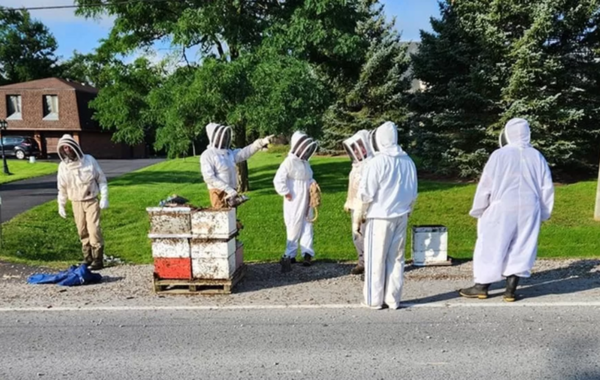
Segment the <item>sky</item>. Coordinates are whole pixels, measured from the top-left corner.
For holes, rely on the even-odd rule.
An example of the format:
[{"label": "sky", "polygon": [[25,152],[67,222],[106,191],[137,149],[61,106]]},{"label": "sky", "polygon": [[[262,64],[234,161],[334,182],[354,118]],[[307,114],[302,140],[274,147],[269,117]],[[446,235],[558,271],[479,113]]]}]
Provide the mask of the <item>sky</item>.
[{"label": "sky", "polygon": [[[112,20],[107,18],[99,20],[86,19],[75,16],[73,9],[62,9],[58,10],[40,10],[30,11],[33,17],[43,22],[50,30],[57,40],[59,46],[57,54],[64,59],[68,59],[74,50],[83,53],[92,52],[99,44],[99,40],[107,36],[112,25]],[[420,37],[420,29],[431,30],[429,21],[432,16],[436,17],[440,14],[436,0],[379,0],[384,5],[387,16],[396,18],[396,26],[402,33],[402,39],[408,41],[418,41]],[[9,7],[34,7],[58,5],[68,5],[73,4],[73,0],[0,0],[0,6]],[[156,59],[169,52],[167,46],[157,45]]]}]

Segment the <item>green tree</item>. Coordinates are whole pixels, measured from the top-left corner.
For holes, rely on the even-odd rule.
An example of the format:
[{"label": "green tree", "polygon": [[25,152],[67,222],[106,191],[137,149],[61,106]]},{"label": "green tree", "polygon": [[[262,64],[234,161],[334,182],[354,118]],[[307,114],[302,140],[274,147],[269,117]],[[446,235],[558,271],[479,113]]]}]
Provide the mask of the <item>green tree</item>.
[{"label": "green tree", "polygon": [[341,142],[349,136],[362,129],[370,130],[388,120],[394,121],[401,127],[402,141],[406,141],[408,129],[405,124],[408,115],[406,95],[410,87],[410,78],[405,75],[409,68],[410,59],[406,51],[407,46],[400,41],[400,34],[395,30],[394,21],[386,22],[383,6],[373,7],[371,19],[361,25],[360,33],[370,44],[358,77],[353,83],[352,87],[340,94],[338,99],[328,110],[324,118],[325,128],[325,148],[332,150],[341,150]]},{"label": "green tree", "polygon": [[147,141],[148,137],[153,137],[156,124],[147,99],[151,91],[160,86],[164,78],[164,74],[161,68],[154,66],[145,58],[138,58],[131,64],[125,64],[119,61],[115,61],[105,67],[100,75],[101,81],[105,83],[98,95],[89,105],[95,110],[94,117],[105,129],[114,131],[113,140],[133,145]]},{"label": "green tree", "polygon": [[[235,127],[235,145],[240,146],[246,145],[256,131],[273,132],[282,124],[277,122],[265,123],[264,118],[270,111],[260,107],[260,101],[253,95],[259,93],[266,99],[286,100],[285,108],[293,110],[297,100],[281,97],[281,86],[267,87],[253,80],[255,76],[266,75],[270,78],[275,73],[281,73],[291,89],[293,82],[308,83],[307,78],[343,82],[343,78],[355,70],[358,57],[364,52],[362,39],[356,37],[356,25],[364,16],[360,6],[361,0],[291,0],[283,2],[271,0],[215,0],[211,1],[195,0],[176,2],[141,2],[127,5],[118,0],[78,0],[79,13],[92,18],[104,12],[116,17],[114,27],[101,49],[114,53],[130,53],[136,49],[147,47],[159,40],[170,40],[174,48],[181,48],[187,61],[186,50],[196,46],[200,52],[198,62],[188,62],[191,76],[206,79],[206,83],[193,82],[201,89],[205,87],[215,91],[208,96],[196,92],[206,106],[201,108],[206,120],[210,117],[216,122],[227,122]],[[171,116],[165,127],[174,128],[179,125],[179,133],[196,129],[196,122],[190,123],[197,111],[187,106],[178,109],[191,115],[179,114],[180,122]],[[246,162],[238,165],[241,191],[249,190]],[[319,112],[318,107],[312,109],[302,106],[296,108],[312,114]],[[170,134],[161,132],[159,145],[167,142]],[[223,108],[210,111],[213,104],[222,104]],[[298,115],[300,120],[312,119],[311,115]],[[257,67],[263,67],[262,71],[254,70],[250,63]],[[314,66],[311,71],[302,61]],[[256,111],[251,111],[250,104],[256,105]],[[290,123],[285,126],[289,128],[298,123]],[[179,86],[174,83],[171,92]],[[289,75],[301,75],[290,79]],[[213,75],[217,71],[222,77]],[[182,151],[182,145],[175,150]]]},{"label": "green tree", "polygon": [[69,60],[61,63],[59,69],[61,77],[67,79],[90,84],[98,88],[105,87],[108,83],[103,83],[103,75],[102,75],[104,67],[112,65],[111,64],[110,60],[102,60],[98,54],[82,54],[76,51],[75,50]]},{"label": "green tree", "polygon": [[16,83],[55,76],[57,72],[56,62],[57,58],[55,54],[57,47],[56,40],[44,24],[31,18],[29,12],[22,10],[15,10],[0,7],[0,54],[0,83]]},{"label": "green tree", "polygon": [[497,147],[498,134],[507,120],[512,117],[525,117],[531,122],[534,142],[545,154],[552,166],[561,170],[586,172],[596,163],[597,157],[592,158],[599,142],[600,131],[595,121],[598,115],[598,61],[597,56],[600,40],[597,27],[600,8],[597,0],[574,1],[558,1],[546,0],[535,2],[516,0],[441,2],[441,19],[432,20],[433,33],[422,33],[422,41],[419,53],[413,57],[414,74],[428,85],[427,90],[414,96],[411,107],[416,116],[413,121],[420,155],[429,168],[438,171],[469,176],[479,173],[490,151]]}]

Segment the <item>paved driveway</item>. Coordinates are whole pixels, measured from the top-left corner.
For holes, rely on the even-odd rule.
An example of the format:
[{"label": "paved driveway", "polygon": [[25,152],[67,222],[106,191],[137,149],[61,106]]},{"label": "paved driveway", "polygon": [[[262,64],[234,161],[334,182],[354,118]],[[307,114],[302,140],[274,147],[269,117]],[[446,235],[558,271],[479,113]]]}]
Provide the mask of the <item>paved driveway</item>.
[{"label": "paved driveway", "polygon": [[[15,216],[36,206],[57,198],[56,174],[0,185],[0,195],[2,198],[2,208],[1,223],[11,219]],[[162,159],[138,159],[134,160],[98,160],[99,163],[106,175],[109,179],[149,166],[162,161]]]}]

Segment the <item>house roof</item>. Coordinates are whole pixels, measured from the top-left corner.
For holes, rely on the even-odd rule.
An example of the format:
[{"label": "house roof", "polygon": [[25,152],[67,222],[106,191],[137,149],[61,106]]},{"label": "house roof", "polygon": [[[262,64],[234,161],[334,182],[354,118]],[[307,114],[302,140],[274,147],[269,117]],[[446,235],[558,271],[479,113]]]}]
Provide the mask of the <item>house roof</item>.
[{"label": "house roof", "polygon": [[73,89],[77,91],[92,93],[98,93],[98,89],[88,85],[73,81],[56,78],[47,78],[38,80],[37,80],[0,86],[0,90],[48,90]]}]

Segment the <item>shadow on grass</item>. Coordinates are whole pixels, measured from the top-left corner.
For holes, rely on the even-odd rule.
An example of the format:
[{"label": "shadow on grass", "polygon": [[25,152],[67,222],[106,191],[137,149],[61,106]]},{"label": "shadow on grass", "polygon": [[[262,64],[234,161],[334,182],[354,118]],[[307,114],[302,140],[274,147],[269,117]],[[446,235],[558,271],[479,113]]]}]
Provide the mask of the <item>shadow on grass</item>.
[{"label": "shadow on grass", "polygon": [[[351,168],[350,162],[336,162],[319,162],[311,164],[315,179],[319,184],[324,193],[334,193],[347,192],[348,188],[348,179]],[[261,166],[254,169],[250,168],[250,185],[252,191],[270,190],[273,189],[273,181],[275,173],[279,166],[279,164]],[[468,186],[468,183],[452,182],[440,182],[428,180],[421,180],[419,183],[419,193],[434,191],[441,191]]]},{"label": "shadow on grass", "polygon": [[[533,273],[531,277],[526,279],[521,279],[516,293],[518,298],[528,299],[551,295],[559,295],[572,294],[584,291],[600,288],[600,279],[594,270],[600,266],[600,260],[580,260],[573,263],[567,267],[537,272]],[[447,301],[453,299],[459,298],[458,289],[453,289],[446,292],[432,296],[402,301],[404,302],[421,304]],[[494,298],[501,297],[506,285],[506,281],[501,281],[491,285],[489,290],[494,293],[488,298]],[[460,260],[457,265],[460,265],[470,260]],[[470,286],[467,282],[464,286]]]},{"label": "shadow on grass", "polygon": [[114,187],[137,186],[147,184],[167,183],[172,184],[199,184],[203,182],[200,172],[192,171],[178,171],[174,172],[166,171],[143,171],[139,172],[133,172],[110,182],[110,187]]}]

